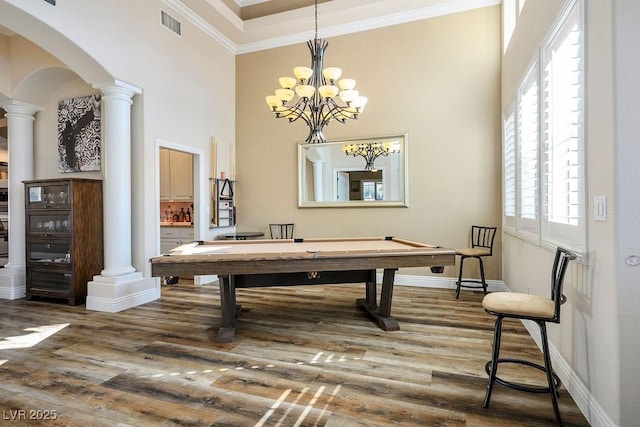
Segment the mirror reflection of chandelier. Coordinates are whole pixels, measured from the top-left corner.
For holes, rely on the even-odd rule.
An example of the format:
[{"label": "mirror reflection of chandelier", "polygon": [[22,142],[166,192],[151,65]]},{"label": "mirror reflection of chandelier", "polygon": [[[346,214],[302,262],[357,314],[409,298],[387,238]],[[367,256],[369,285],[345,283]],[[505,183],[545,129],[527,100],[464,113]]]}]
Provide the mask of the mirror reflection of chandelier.
[{"label": "mirror reflection of chandelier", "polygon": [[287,118],[290,123],[302,118],[310,128],[310,132],[306,140],[307,143],[322,143],[327,142],[322,132],[324,126],[334,119],[343,124],[348,119],[357,119],[367,102],[367,98],[359,95],[359,91],[354,89],[356,81],[352,79],[340,79],[342,72],[341,68],[333,67],[324,68],[324,53],[329,43],[318,38],[317,0],[315,0],[315,38],[307,42],[312,57],[311,68],[305,67],[294,67],[294,77],[281,77],[279,81],[281,88],[275,90],[275,95],[266,96],[266,102],[275,114],[276,118]]},{"label": "mirror reflection of chandelier", "polygon": [[342,148],[346,155],[355,156],[353,157],[362,156],[366,162],[364,169],[368,171],[376,171],[374,164],[376,158],[387,155],[399,153],[399,144],[391,142],[375,142],[373,143],[345,144]]}]

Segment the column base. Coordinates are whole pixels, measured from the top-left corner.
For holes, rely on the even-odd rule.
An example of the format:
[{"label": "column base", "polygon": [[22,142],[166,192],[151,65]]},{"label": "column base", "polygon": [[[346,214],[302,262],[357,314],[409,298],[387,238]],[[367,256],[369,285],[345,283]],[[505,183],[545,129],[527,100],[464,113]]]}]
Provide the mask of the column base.
[{"label": "column base", "polygon": [[26,289],[26,268],[0,268],[0,299],[13,300],[23,298],[25,297]]},{"label": "column base", "polygon": [[153,301],[160,298],[160,284],[158,278],[144,278],[141,272],[117,276],[94,276],[93,280],[88,283],[87,288],[86,309],[90,310],[114,313],[149,302]]}]

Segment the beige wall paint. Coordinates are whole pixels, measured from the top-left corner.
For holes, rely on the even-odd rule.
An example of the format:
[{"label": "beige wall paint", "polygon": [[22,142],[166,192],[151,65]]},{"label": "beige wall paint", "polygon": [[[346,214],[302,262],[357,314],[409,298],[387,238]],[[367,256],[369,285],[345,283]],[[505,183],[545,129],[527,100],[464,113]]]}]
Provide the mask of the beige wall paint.
[{"label": "beige wall paint", "polygon": [[[615,151],[613,127],[612,29],[610,1],[588,2],[586,10],[586,95],[587,223],[587,264],[571,263],[565,282],[565,292],[569,300],[563,307],[561,325],[549,327],[549,336],[552,344],[597,401],[588,403],[598,410],[590,414],[593,425],[601,425],[603,412],[617,424],[619,420],[620,380],[619,372],[620,362],[617,313],[615,255],[615,219],[613,215],[616,201],[613,158]],[[503,107],[514,95],[517,85],[554,22],[564,3],[553,0],[526,1],[520,16],[510,45],[503,58],[502,77]],[[530,285],[532,294],[548,295],[550,283],[549,276],[554,253],[510,235],[504,234],[503,239],[503,280],[512,291],[526,293]],[[608,195],[609,217],[608,222],[597,222],[592,219],[591,202],[596,195]]]},{"label": "beige wall paint", "polygon": [[[302,209],[297,207],[297,143],[304,140],[309,132],[306,125],[273,118],[263,98],[278,87],[278,77],[292,74],[293,66],[310,64],[310,54],[305,44],[296,45],[237,56],[237,129],[238,228],[267,231],[269,222],[295,222],[296,237],[359,236],[391,235],[451,247],[468,246],[469,227],[473,224],[499,225],[500,219],[500,61],[500,7],[491,7],[329,39],[324,66],[340,66],[344,77],[356,78],[361,94],[370,98],[362,117],[346,124],[332,123],[324,129],[327,139],[362,137],[403,133],[408,133],[410,191],[408,208],[340,208]],[[487,263],[487,278],[501,279],[500,239],[496,239],[496,254]],[[458,273],[454,267],[447,267],[445,274],[450,276]],[[407,274],[429,274],[425,268]],[[469,266],[468,275],[478,274]]]}]

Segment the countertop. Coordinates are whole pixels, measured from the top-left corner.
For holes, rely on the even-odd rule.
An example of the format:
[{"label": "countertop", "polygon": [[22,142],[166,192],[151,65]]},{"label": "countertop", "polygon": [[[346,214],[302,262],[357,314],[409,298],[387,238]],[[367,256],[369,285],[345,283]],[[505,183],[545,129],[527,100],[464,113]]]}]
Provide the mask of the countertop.
[{"label": "countertop", "polygon": [[193,228],[193,224],[188,222],[160,222],[160,226],[163,227],[186,227]]}]

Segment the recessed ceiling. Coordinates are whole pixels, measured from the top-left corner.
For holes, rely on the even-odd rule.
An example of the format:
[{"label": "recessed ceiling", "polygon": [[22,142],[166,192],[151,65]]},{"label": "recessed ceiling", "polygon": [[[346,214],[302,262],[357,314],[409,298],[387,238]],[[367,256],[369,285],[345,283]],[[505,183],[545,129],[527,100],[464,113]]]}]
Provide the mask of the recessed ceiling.
[{"label": "recessed ceiling", "polygon": [[[314,0],[228,0],[222,1],[235,12],[238,17],[244,21],[248,20],[277,14],[287,12],[305,7],[314,6]],[[334,0],[318,0],[318,4],[332,1]]]},{"label": "recessed ceiling", "polygon": [[[314,0],[161,0],[167,5],[214,37],[235,53],[243,53],[303,42],[313,37],[315,30]],[[501,0],[318,0],[317,20],[319,37],[325,38],[392,25],[484,7],[501,4]]]}]

